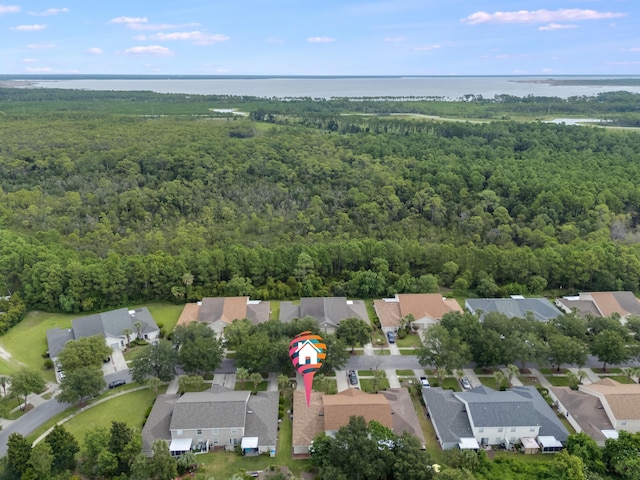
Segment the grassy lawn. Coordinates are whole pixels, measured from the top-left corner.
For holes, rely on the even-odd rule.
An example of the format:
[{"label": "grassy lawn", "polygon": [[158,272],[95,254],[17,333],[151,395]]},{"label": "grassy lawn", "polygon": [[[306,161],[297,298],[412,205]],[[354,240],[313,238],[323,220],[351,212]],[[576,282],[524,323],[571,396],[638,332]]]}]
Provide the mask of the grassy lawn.
[{"label": "grassy lawn", "polygon": [[98,405],[80,413],[64,424],[65,429],[75,436],[82,448],[84,445],[84,437],[86,432],[101,427],[110,428],[112,421],[120,421],[125,422],[128,426],[142,429],[146,411],[148,407],[152,405],[156,397],[154,392],[147,389],[143,389],[120,396]]},{"label": "grassy lawn", "polygon": [[403,355],[416,355],[416,353],[415,349],[400,349],[400,354]]},{"label": "grassy lawn", "polygon": [[[495,390],[496,388],[496,381],[494,377],[492,376],[486,376],[484,377],[478,377],[480,381],[482,384]],[[503,385],[503,386],[507,386],[509,382],[505,381],[504,380]]]},{"label": "grassy lawn", "polygon": [[404,339],[397,338],[396,340],[399,347],[421,347],[422,345],[421,338],[420,340],[419,334],[412,333],[407,335]]},{"label": "grassy lawn", "polygon": [[[47,351],[46,330],[53,328],[70,328],[71,320],[81,315],[56,314],[38,311],[32,311],[27,313],[22,322],[12,328],[0,338],[0,345],[10,352],[14,360],[23,364],[27,367],[38,371],[42,371],[46,380],[51,381],[55,380],[53,371],[44,372],[44,359],[42,355]],[[4,361],[0,366],[2,373],[11,373],[11,371],[4,371]],[[11,370],[17,370],[21,366],[13,364]]]},{"label": "grassy lawn", "polygon": [[374,371],[372,370],[358,370],[357,372],[359,376],[372,377],[374,376]]},{"label": "grassy lawn", "polygon": [[[456,391],[461,391],[460,385],[455,377],[445,377],[443,382],[442,389],[450,389]],[[430,383],[433,388],[439,386],[437,377],[428,377]],[[495,381],[493,386],[495,387]]]},{"label": "grassy lawn", "polygon": [[434,463],[444,463],[444,455],[442,450],[436,439],[436,434],[430,421],[426,416],[426,411],[420,400],[419,396],[411,390],[411,398],[419,420],[423,432],[425,437],[426,448],[430,456]]},{"label": "grassy lawn", "polygon": [[404,370],[402,369],[400,370],[396,370],[396,374],[399,376],[413,376],[415,375],[413,370],[409,369]]},{"label": "grassy lawn", "polygon": [[569,370],[565,368],[560,368],[559,372],[556,368],[540,368],[539,371],[544,375],[555,375],[560,374],[565,375],[567,374]]},{"label": "grassy lawn", "polygon": [[132,346],[126,350],[123,354],[124,357],[127,362],[129,362],[133,360],[143,353],[147,347],[147,345],[143,345],[141,346]]},{"label": "grassy lawn", "polygon": [[246,471],[265,470],[271,465],[285,465],[289,467],[294,474],[299,475],[310,468],[310,462],[307,460],[296,460],[292,459],[292,422],[286,414],[279,428],[278,441],[278,447],[275,458],[263,455],[252,457],[244,457],[232,452],[218,452],[201,455],[196,456],[199,463],[204,467],[203,470],[209,474],[214,474],[216,478],[226,479],[231,477],[242,470]]},{"label": "grassy lawn", "polygon": [[635,384],[635,382],[627,376],[621,375],[600,375],[601,378],[609,378],[623,384]]},{"label": "grassy lawn", "polygon": [[619,374],[623,373],[621,368],[615,368],[607,367],[606,373],[601,367],[597,367],[599,368],[592,368],[592,371],[597,374]]},{"label": "grassy lawn", "polygon": [[568,377],[564,376],[547,376],[545,377],[551,384],[552,385],[557,387],[564,386],[569,386],[569,381]]},{"label": "grassy lawn", "polygon": [[176,305],[169,303],[151,303],[140,306],[147,306],[152,316],[158,325],[160,323],[168,334],[172,332],[184,308],[183,304]]},{"label": "grassy lawn", "polygon": [[372,332],[371,337],[371,342],[374,347],[379,347],[381,344],[386,346],[387,344],[387,339],[383,332],[380,330],[376,330]]},{"label": "grassy lawn", "polygon": [[[360,385],[363,392],[373,393],[373,379],[369,378],[361,379],[360,380]],[[387,379],[383,378],[379,383],[379,390],[389,389],[389,383]]]},{"label": "grassy lawn", "polygon": [[372,323],[373,325],[373,320],[377,318],[374,307],[372,299],[365,299],[364,301],[369,319]]}]

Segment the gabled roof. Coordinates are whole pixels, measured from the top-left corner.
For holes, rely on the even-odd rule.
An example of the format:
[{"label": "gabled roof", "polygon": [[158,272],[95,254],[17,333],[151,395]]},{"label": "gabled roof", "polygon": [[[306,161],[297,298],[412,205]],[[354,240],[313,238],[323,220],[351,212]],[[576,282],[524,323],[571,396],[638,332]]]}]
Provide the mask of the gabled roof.
[{"label": "gabled roof", "polygon": [[468,391],[456,393],[439,388],[423,389],[423,396],[431,412],[432,419],[445,442],[458,442],[460,438],[472,436],[471,425],[481,427],[540,426],[539,435],[550,435],[563,442],[567,439],[569,433],[536,389],[530,386],[516,387],[506,391],[497,391],[485,386],[480,386]]},{"label": "gabled roof", "polygon": [[485,299],[467,299],[465,302],[471,312],[475,313],[478,309],[482,310],[483,314],[494,312],[502,313],[510,318],[525,318],[530,311],[536,320],[547,321],[557,317],[562,313],[545,298],[487,298]]},{"label": "gabled roof", "polygon": [[462,437],[473,437],[474,435],[464,403],[459,400],[454,394],[454,392],[448,389],[444,390],[440,387],[433,387],[426,389],[422,389],[422,393],[425,403],[431,413],[431,420],[435,425],[439,435],[443,443],[458,443]]},{"label": "gabled roof", "polygon": [[82,338],[99,335],[106,337],[119,338],[125,338],[124,331],[129,330],[133,333],[137,332],[135,324],[140,321],[142,334],[157,332],[159,328],[147,308],[143,307],[133,310],[123,308],[79,318],[72,320],[72,328],[63,330],[55,328],[47,331],[47,339],[50,358],[56,358],[67,341]]},{"label": "gabled roof", "polygon": [[324,410],[325,430],[330,431],[336,431],[342,426],[347,425],[351,416],[363,416],[367,424],[373,419],[392,430],[393,424],[389,402],[382,394],[372,394],[363,392],[357,389],[348,389],[334,395],[326,395],[322,397]]},{"label": "gabled roof", "polygon": [[614,313],[618,313],[623,318],[629,315],[640,315],[640,302],[631,291],[612,291],[608,292],[581,292],[578,296],[558,298],[556,302],[562,304],[569,310],[576,309],[579,314],[584,315],[591,313],[600,316],[609,317]]},{"label": "gabled roof", "polygon": [[325,431],[324,425],[323,404],[322,399],[324,395],[323,393],[311,391],[310,403],[308,408],[306,402],[306,396],[304,391],[295,390],[293,400],[293,421],[292,446],[308,446],[317,435]]},{"label": "gabled roof", "polygon": [[425,445],[426,441],[414,406],[407,388],[395,388],[384,390],[380,392],[389,402],[392,414],[393,432],[399,436],[406,432],[411,434],[418,438],[422,445]]},{"label": "gabled roof", "polygon": [[152,456],[152,446],[154,441],[160,439],[170,441],[171,437],[169,428],[171,420],[171,416],[174,406],[180,395],[174,394],[160,394],[156,399],[142,430],[143,452],[149,456]]},{"label": "gabled roof", "polygon": [[455,395],[466,403],[474,426],[479,427],[510,426],[539,426],[541,423],[538,415],[532,407],[531,398],[525,398],[515,391],[497,391],[484,386],[479,386],[469,391]]},{"label": "gabled roof", "polygon": [[640,384],[622,384],[612,379],[604,379],[589,385],[581,385],[579,390],[593,395],[597,393],[603,395],[616,420],[640,420]]},{"label": "gabled roof", "polygon": [[603,432],[605,430],[612,430],[614,429],[607,415],[599,398],[580,390],[576,391],[572,390],[568,387],[553,387],[552,390],[560,402],[567,410],[585,433],[590,437],[599,442],[604,442],[607,438]]},{"label": "gabled roof", "polygon": [[214,386],[210,391],[185,393],[175,404],[170,426],[170,430],[204,428],[244,428],[248,400],[250,395],[250,391],[235,391],[219,386]]},{"label": "gabled roof", "polygon": [[266,322],[269,318],[270,310],[270,302],[254,302],[249,300],[248,296],[243,297],[206,297],[202,299],[198,314],[198,321],[211,324],[211,323],[222,322],[226,324],[230,324],[236,319],[240,320],[246,318],[250,320],[253,324]]},{"label": "gabled roof", "polygon": [[290,322],[296,318],[312,317],[322,326],[330,326],[337,328],[342,320],[349,318],[358,318],[369,323],[369,320],[364,301],[360,300],[347,300],[346,297],[306,297],[300,299],[300,305],[295,305],[291,302],[281,302],[280,311],[280,322]]},{"label": "gabled roof", "polygon": [[455,311],[463,313],[463,310],[455,299],[444,298],[441,294],[398,294],[393,298],[378,300],[374,300],[374,308],[382,326],[390,328],[397,328],[400,324],[400,320],[410,314],[417,320],[424,319],[440,320],[444,314]]},{"label": "gabled roof", "polygon": [[274,391],[268,392],[259,392],[255,395],[251,395],[248,401],[244,437],[257,437],[259,445],[277,445],[278,417],[278,406],[279,392]]}]

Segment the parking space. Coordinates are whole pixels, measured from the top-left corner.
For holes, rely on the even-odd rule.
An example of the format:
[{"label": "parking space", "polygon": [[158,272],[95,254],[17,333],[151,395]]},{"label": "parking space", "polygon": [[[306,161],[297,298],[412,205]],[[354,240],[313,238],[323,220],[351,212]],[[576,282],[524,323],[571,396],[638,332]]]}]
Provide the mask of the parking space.
[{"label": "parking space", "polygon": [[122,371],[128,369],[128,367],[122,351],[120,350],[113,350],[110,357],[110,360],[102,365],[103,374],[107,375]]},{"label": "parking space", "polygon": [[343,370],[337,370],[336,373],[337,391],[340,392],[348,389],[349,385],[347,375],[347,371]]}]

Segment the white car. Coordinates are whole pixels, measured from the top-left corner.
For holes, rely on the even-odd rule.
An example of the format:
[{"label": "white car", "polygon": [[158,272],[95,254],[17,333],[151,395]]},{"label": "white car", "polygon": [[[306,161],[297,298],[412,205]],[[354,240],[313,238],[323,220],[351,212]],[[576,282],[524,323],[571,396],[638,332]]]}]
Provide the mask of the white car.
[{"label": "white car", "polygon": [[430,388],[430,384],[426,376],[421,376],[420,379],[422,387],[423,388]]},{"label": "white car", "polygon": [[471,390],[472,388],[472,387],[471,383],[467,377],[462,377],[461,381],[461,385],[464,390]]}]

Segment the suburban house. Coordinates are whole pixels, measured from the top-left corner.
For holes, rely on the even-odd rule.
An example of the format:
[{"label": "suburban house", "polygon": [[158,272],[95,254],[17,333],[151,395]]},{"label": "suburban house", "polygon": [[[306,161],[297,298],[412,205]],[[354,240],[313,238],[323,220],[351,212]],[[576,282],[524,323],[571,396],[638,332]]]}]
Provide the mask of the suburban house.
[{"label": "suburban house", "polygon": [[276,451],[278,426],[278,392],[258,392],[255,396],[248,391],[237,391],[228,389],[219,385],[214,385],[210,390],[179,395],[159,395],[142,430],[143,450],[147,455],[151,455],[151,448],[154,441],[160,439],[167,441],[172,455],[177,456],[185,452],[205,452],[217,447],[232,449],[239,445],[245,455],[256,455],[262,453],[268,453],[274,456]]},{"label": "suburban house", "polygon": [[425,441],[412,401],[406,388],[387,390],[377,394],[369,394],[356,389],[348,389],[334,395],[327,395],[315,391],[311,393],[311,402],[307,408],[305,393],[301,391],[294,391],[293,420],[293,453],[297,455],[306,455],[313,440],[317,435],[323,432],[329,435],[333,435],[342,427],[347,425],[351,416],[362,416],[367,423],[374,420],[389,428],[398,435],[408,432],[417,437],[424,447]]},{"label": "suburban house", "polygon": [[589,315],[604,317],[610,317],[614,314],[618,314],[622,322],[625,323],[627,318],[634,315],[640,315],[640,302],[631,291],[614,291],[612,292],[583,292],[576,296],[567,296],[556,299],[556,305],[566,313],[570,313],[574,311],[579,315],[583,317]]},{"label": "suburban house", "polygon": [[451,312],[463,312],[463,310],[455,299],[446,298],[439,294],[396,294],[394,298],[387,298],[374,301],[374,307],[376,314],[380,321],[382,329],[386,332],[393,331],[397,331],[401,325],[402,319],[407,317],[410,313],[414,319],[412,325],[419,328],[426,328],[431,325],[438,323],[444,314]]},{"label": "suburban house", "polygon": [[617,431],[623,430],[633,433],[640,432],[640,384],[623,384],[609,378],[605,378],[597,382],[587,385],[579,385],[579,391],[595,397],[599,399],[602,405],[604,411],[613,427]]},{"label": "suburban house", "polygon": [[357,318],[369,323],[370,321],[367,313],[365,304],[363,300],[348,300],[344,297],[305,297],[300,299],[299,306],[288,301],[281,302],[280,307],[280,314],[279,318],[281,322],[288,323],[297,318],[311,317],[319,323],[321,329],[326,333],[334,333],[342,320],[349,318]]},{"label": "suburban house", "polygon": [[133,310],[125,308],[96,314],[72,320],[72,327],[68,329],[62,329],[56,328],[47,330],[47,338],[49,357],[55,359],[68,341],[86,337],[100,335],[104,337],[107,345],[115,351],[123,349],[127,346],[128,342],[139,339],[151,342],[159,338],[160,330],[147,308],[143,307]]},{"label": "suburban house", "polygon": [[482,321],[486,313],[495,312],[503,314],[510,318],[526,318],[529,316],[536,320],[546,322],[559,316],[563,313],[545,298],[526,298],[519,295],[515,295],[507,298],[466,299],[464,307],[472,313],[481,312],[480,320]]},{"label": "suburban house", "polygon": [[529,452],[533,453],[533,439],[542,453],[557,451],[561,449],[569,434],[567,430],[537,390],[531,386],[518,386],[506,391],[497,391],[485,386],[479,386],[469,391],[455,392],[437,387],[422,390],[422,395],[438,441],[444,450],[455,448],[466,449],[477,449],[485,446],[504,444],[508,449],[518,444],[524,445]]},{"label": "suburban house", "polygon": [[599,397],[590,394],[580,390],[573,390],[569,387],[552,387],[551,390],[558,401],[560,411],[565,412],[566,418],[574,427],[577,432],[583,432],[594,440],[599,446],[604,447],[605,443],[608,438],[617,438],[617,432],[614,428],[609,418]]},{"label": "suburban house", "polygon": [[205,323],[220,336],[225,327],[233,322],[234,320],[249,319],[254,325],[268,321],[270,316],[270,302],[266,302],[258,300],[250,300],[250,297],[204,297],[201,302],[186,304],[178,321],[177,325],[185,325],[193,321]]}]

